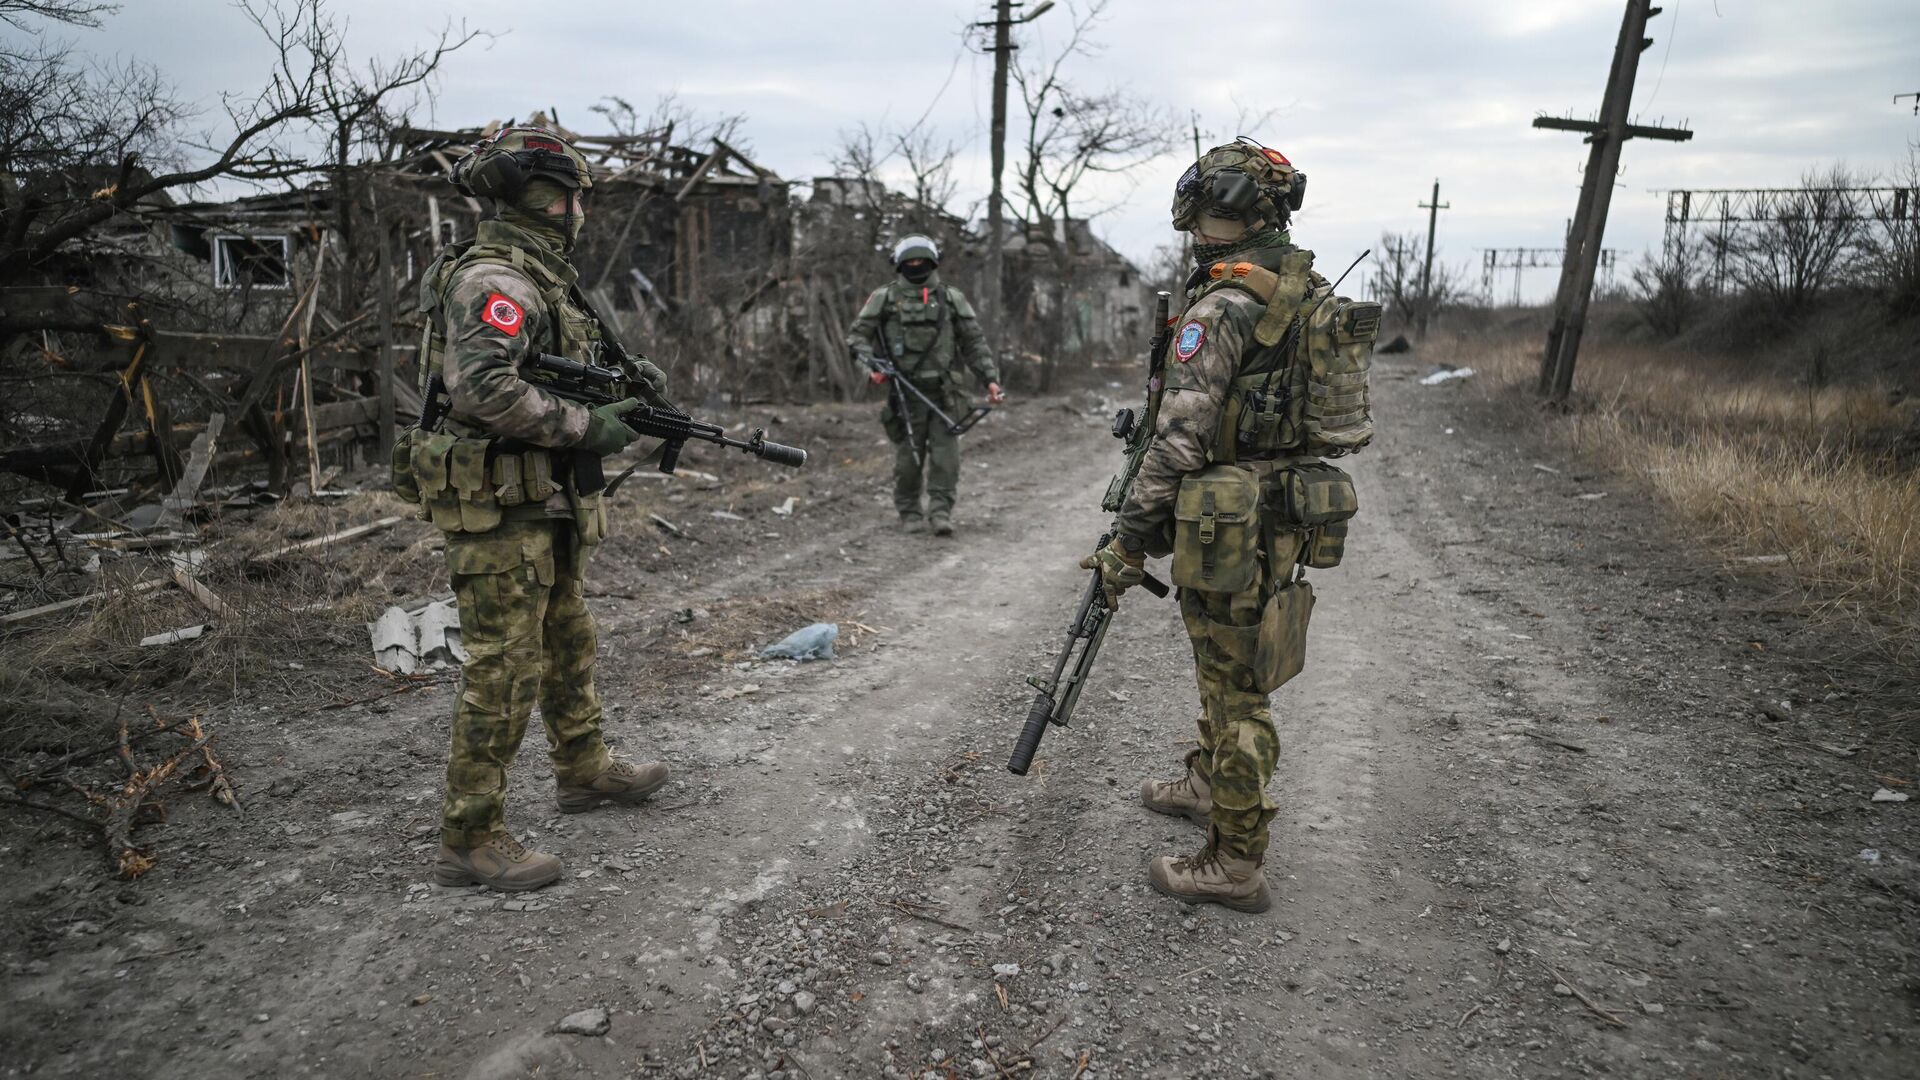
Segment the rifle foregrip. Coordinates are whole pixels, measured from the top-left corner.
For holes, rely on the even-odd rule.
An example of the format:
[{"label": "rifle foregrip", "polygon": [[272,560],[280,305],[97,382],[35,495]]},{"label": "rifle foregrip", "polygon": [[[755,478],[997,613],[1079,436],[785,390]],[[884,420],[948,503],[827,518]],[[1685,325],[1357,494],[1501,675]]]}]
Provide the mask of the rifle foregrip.
[{"label": "rifle foregrip", "polygon": [[1026,775],[1041,741],[1050,723],[1055,704],[1052,698],[1046,693],[1038,693],[1034,699],[1024,726],[1020,734],[1008,763],[1009,771],[1016,775]]}]

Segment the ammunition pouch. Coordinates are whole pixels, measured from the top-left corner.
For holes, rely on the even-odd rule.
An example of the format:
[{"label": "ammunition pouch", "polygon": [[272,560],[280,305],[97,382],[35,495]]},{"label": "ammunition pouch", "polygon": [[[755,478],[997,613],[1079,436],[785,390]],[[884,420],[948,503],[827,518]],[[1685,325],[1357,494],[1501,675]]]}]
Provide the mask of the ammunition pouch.
[{"label": "ammunition pouch", "polygon": [[556,494],[567,490],[576,527],[583,543],[598,544],[606,534],[606,513],[599,494],[580,496],[554,474],[555,451],[494,439],[461,437],[451,433],[429,433],[413,429],[397,440],[393,461],[396,494],[421,506],[421,518],[450,533],[484,533],[497,528],[503,519],[545,517],[543,505]]},{"label": "ammunition pouch", "polygon": [[1349,521],[1357,512],[1357,495],[1350,474],[1325,462],[1307,460],[1290,463],[1276,470],[1269,481],[1269,507],[1283,527],[1306,531],[1306,542],[1299,558],[1301,565],[1314,569],[1326,569],[1338,566],[1343,557]]},{"label": "ammunition pouch", "polygon": [[414,475],[412,458],[414,440],[421,435],[418,428],[409,427],[395,439],[390,456],[390,477],[394,492],[402,501],[418,505],[421,500],[419,488]]},{"label": "ammunition pouch", "polygon": [[1262,533],[1261,485],[1255,471],[1230,465],[1216,465],[1184,478],[1176,495],[1172,575],[1174,585],[1210,592],[1230,593],[1244,591],[1258,582]]}]

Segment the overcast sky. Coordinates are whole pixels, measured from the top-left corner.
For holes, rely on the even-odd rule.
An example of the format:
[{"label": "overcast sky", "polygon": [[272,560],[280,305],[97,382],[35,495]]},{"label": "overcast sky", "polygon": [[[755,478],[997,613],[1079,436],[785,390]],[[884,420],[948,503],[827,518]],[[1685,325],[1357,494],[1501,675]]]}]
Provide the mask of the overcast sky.
[{"label": "overcast sky", "polygon": [[[1424,201],[1436,177],[1442,185],[1439,245],[1446,262],[1478,271],[1481,247],[1558,245],[1575,198],[1585,151],[1577,135],[1531,130],[1536,112],[1594,114],[1623,8],[1621,0],[1397,0],[1270,4],[1173,4],[1115,0],[1095,34],[1101,54],[1068,65],[1073,83],[1089,91],[1119,85],[1164,108],[1182,129],[1182,150],[1104,185],[1097,198],[1114,207],[1096,227],[1121,250],[1138,259],[1169,238],[1170,186],[1192,157],[1188,117],[1196,113],[1207,145],[1232,138],[1238,115],[1274,111],[1252,134],[1283,151],[1312,178],[1295,237],[1337,270],[1384,232],[1425,230]],[[447,19],[501,35],[449,59],[427,120],[462,127],[552,106],[576,130],[598,130],[589,105],[615,93],[644,108],[669,91],[702,114],[744,114],[743,139],[761,164],[795,180],[822,174],[840,133],[861,123],[902,129],[920,118],[961,147],[959,211],[985,198],[991,58],[966,48],[967,24],[986,15],[987,0],[815,0],[808,2],[608,0],[464,0],[333,0],[331,7],[350,22],[349,47],[361,57],[425,43]],[[1894,94],[1920,91],[1920,16],[1911,0],[1670,0],[1652,23],[1634,104],[1641,121],[1690,122],[1692,143],[1630,142],[1605,243],[1635,253],[1658,246],[1663,204],[1653,188],[1789,185],[1807,168],[1837,162],[1884,174],[1904,160],[1920,121]],[[193,101],[214,110],[221,94],[256,88],[270,63],[265,43],[227,0],[127,0],[102,30],[61,32],[86,52],[152,61]],[[1057,48],[1072,18],[1064,3],[1016,32],[1030,58]],[[1552,272],[1533,272],[1528,293],[1551,291]]]}]

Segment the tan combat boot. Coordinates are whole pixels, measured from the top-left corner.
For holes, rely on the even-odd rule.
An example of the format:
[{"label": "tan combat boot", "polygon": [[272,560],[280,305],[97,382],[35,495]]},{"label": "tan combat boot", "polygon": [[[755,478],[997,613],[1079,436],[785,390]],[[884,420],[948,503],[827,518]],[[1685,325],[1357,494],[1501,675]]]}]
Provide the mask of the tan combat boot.
[{"label": "tan combat boot", "polygon": [[557,794],[558,809],[564,813],[578,813],[590,810],[604,802],[610,801],[624,805],[638,805],[661,787],[669,780],[669,770],[663,763],[651,762],[637,765],[616,759],[605,771],[591,781],[581,784],[559,784]]},{"label": "tan combat boot", "polygon": [[935,536],[942,537],[952,536],[954,531],[949,516],[945,513],[936,512],[931,514],[929,520],[931,531]]},{"label": "tan combat boot", "polygon": [[1150,862],[1148,872],[1151,885],[1159,892],[1189,904],[1216,903],[1234,910],[1253,913],[1264,912],[1271,906],[1271,896],[1263,873],[1263,859],[1239,858],[1220,850],[1210,837],[1209,843],[1197,855],[1180,858],[1159,855]]},{"label": "tan combat boot", "polygon": [[1210,783],[1197,769],[1196,762],[1203,752],[1197,748],[1186,755],[1184,774],[1176,780],[1164,781],[1148,780],[1143,782],[1140,792],[1143,804],[1149,809],[1159,813],[1185,817],[1203,827],[1209,826],[1211,808]]},{"label": "tan combat boot", "polygon": [[452,847],[442,842],[434,870],[435,883],[444,886],[484,885],[499,891],[520,892],[538,889],[555,881],[561,875],[561,862],[557,857],[529,849],[512,837],[503,834],[477,847],[466,849]]}]

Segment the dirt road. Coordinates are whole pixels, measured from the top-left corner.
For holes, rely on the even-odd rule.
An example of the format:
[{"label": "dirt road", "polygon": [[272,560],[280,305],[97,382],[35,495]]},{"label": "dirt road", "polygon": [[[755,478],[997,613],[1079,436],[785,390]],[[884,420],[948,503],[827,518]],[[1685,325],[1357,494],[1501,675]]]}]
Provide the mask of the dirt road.
[{"label": "dirt road", "polygon": [[[894,535],[870,416],[852,411],[811,477],[781,486],[737,466],[708,488],[653,481],[646,503],[700,543],[634,524],[594,577],[611,730],[629,752],[668,760],[677,777],[649,808],[560,818],[533,738],[508,813],[529,840],[568,859],[563,884],[519,899],[427,885],[451,686],[333,711],[232,708],[213,719],[245,785],[246,818],[189,806],[165,827],[160,867],[140,883],[112,883],[60,828],[8,827],[5,1075],[491,1077],[591,1075],[1205,1077],[1262,1076],[1909,1076],[1918,1061],[1914,804],[1870,801],[1916,776],[1914,749],[1884,728],[1887,702],[1817,664],[1820,646],[1767,590],[1688,552],[1621,480],[1583,473],[1461,385],[1420,388],[1405,362],[1382,372],[1380,442],[1355,461],[1363,506],[1343,568],[1320,573],[1309,671],[1275,696],[1282,741],[1271,869],[1278,903],[1263,917],[1183,907],[1146,888],[1147,858],[1196,848],[1200,830],[1137,805],[1138,781],[1179,761],[1198,705],[1175,606],[1130,593],[1075,728],[1051,734],[1032,777],[1008,776],[1003,761],[1082,577],[1072,564],[1102,525],[1094,503],[1117,457],[1094,398],[1027,403],[990,419],[971,439],[957,539]],[[751,664],[730,648],[818,617],[842,622],[840,661]],[[563,1017],[602,1008],[603,1036],[555,1033]],[[768,509],[797,492],[791,517]]]}]

